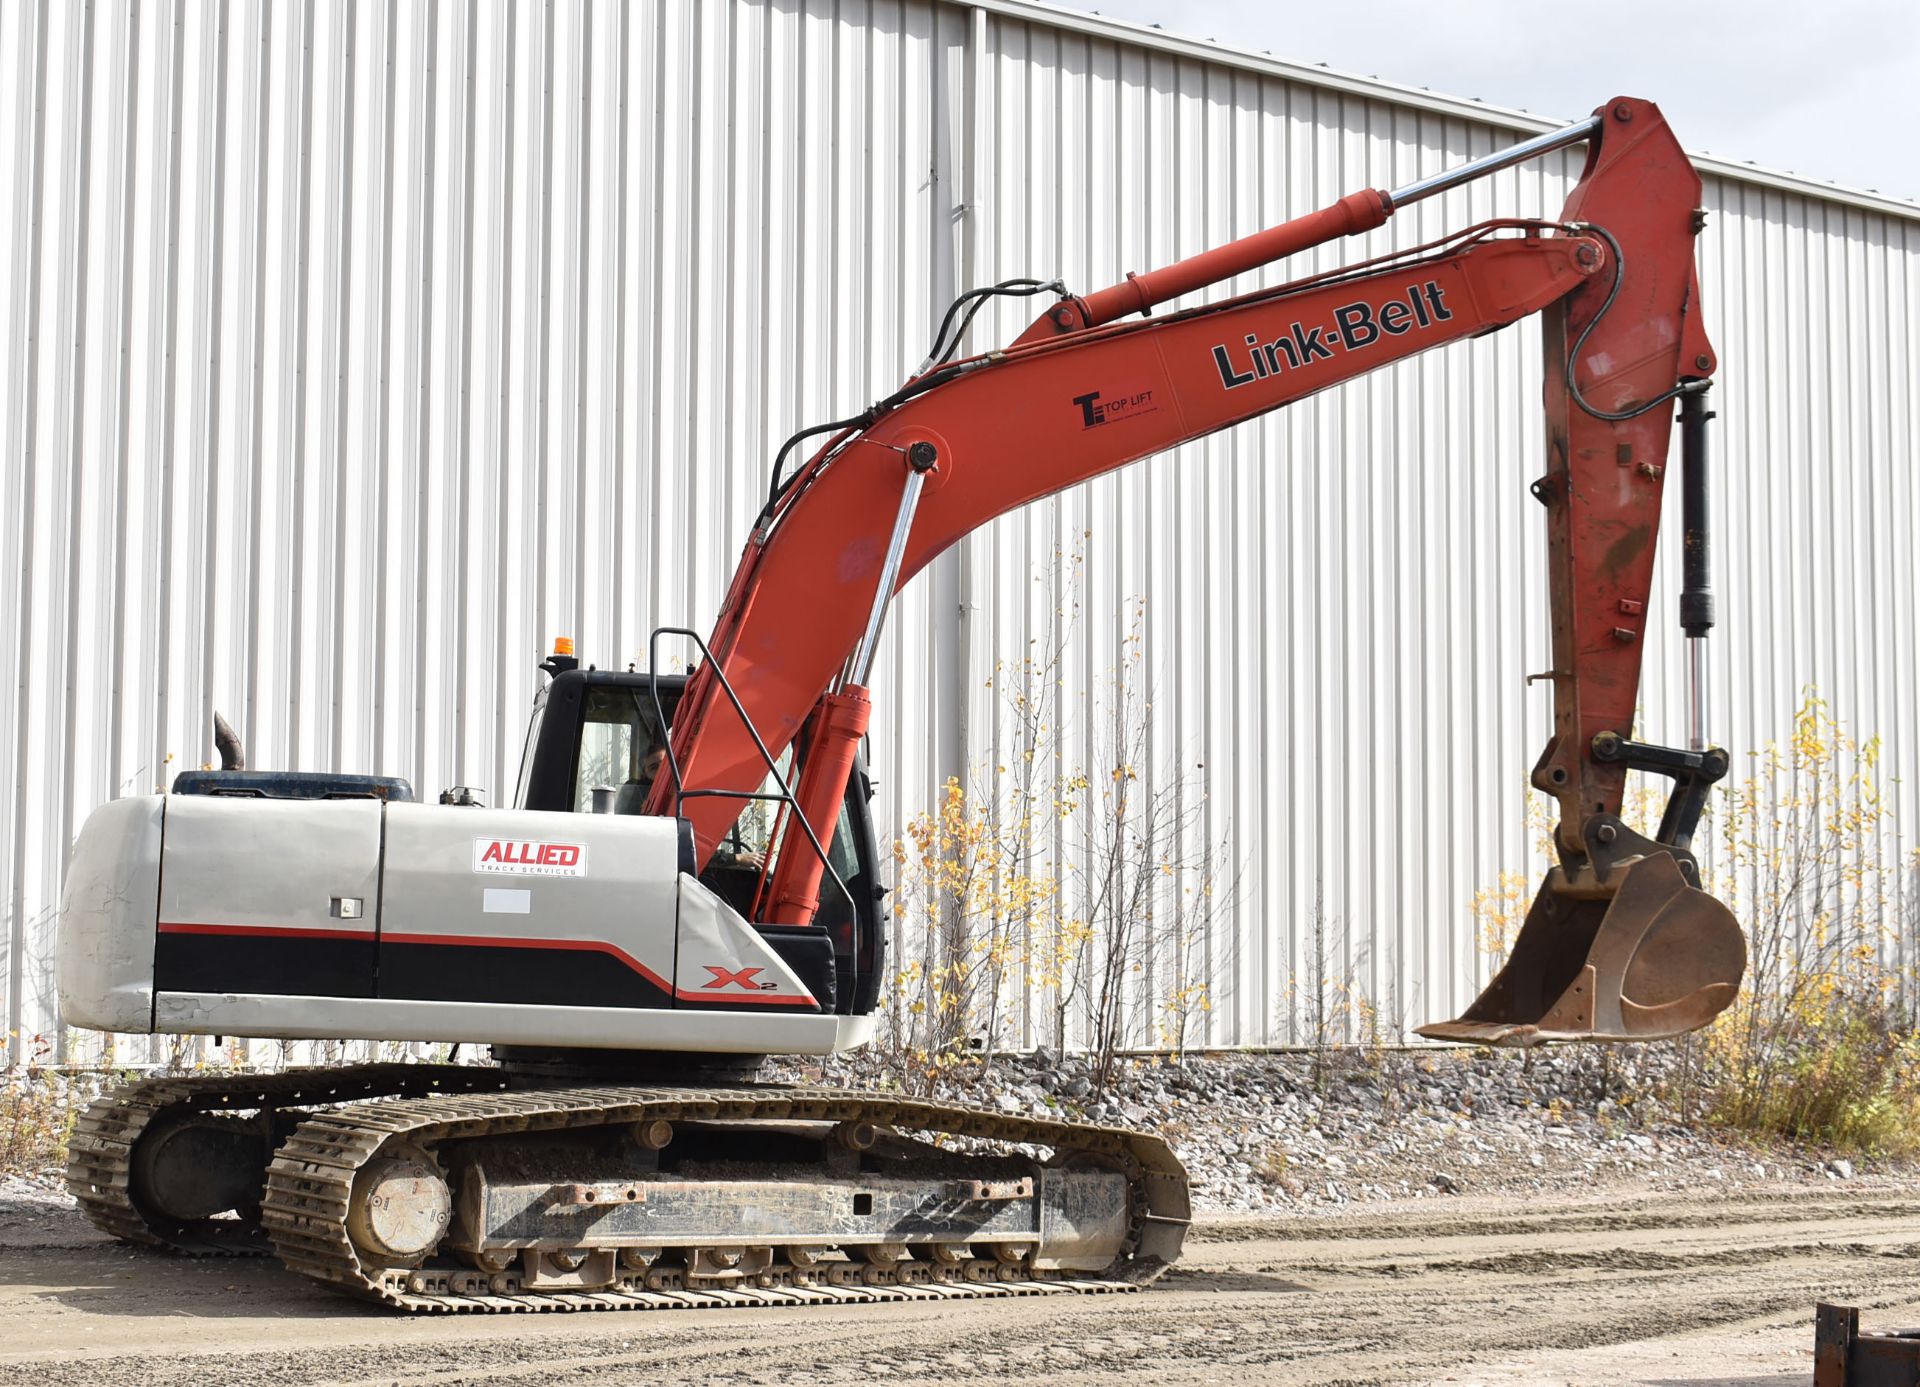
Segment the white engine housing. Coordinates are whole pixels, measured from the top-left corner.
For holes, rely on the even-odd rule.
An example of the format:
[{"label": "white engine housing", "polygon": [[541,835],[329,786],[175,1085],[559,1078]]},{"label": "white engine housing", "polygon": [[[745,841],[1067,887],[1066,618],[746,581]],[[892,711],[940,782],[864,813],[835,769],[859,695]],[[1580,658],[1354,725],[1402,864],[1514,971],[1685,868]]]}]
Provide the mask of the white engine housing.
[{"label": "white engine housing", "polygon": [[769,940],[683,868],[677,824],[671,819],[487,809],[374,800],[294,800],[158,794],[115,801],[94,812],[81,831],[69,864],[59,926],[58,985],[65,1021],[106,1031],[241,1035],[264,1038],[441,1041],[697,1052],[823,1054],[860,1045],[872,1037],[874,1019],[827,1013]]}]

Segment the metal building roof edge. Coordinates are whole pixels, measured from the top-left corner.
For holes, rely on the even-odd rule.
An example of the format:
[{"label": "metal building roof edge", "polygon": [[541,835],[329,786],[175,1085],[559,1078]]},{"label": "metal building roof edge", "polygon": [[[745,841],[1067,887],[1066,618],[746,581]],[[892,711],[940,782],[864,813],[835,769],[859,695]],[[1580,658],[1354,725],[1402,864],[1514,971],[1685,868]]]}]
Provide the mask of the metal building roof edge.
[{"label": "metal building roof edge", "polygon": [[[1040,0],[942,0],[947,4],[1256,72],[1285,80],[1530,134],[1556,128],[1564,122],[1474,99],[1454,97],[1381,79],[1357,75],[1318,65],[1286,60],[1210,40],[1182,36],[1161,29]],[[1897,197],[1707,155],[1692,154],[1697,169],[1706,174],[1920,222],[1920,205]]]}]

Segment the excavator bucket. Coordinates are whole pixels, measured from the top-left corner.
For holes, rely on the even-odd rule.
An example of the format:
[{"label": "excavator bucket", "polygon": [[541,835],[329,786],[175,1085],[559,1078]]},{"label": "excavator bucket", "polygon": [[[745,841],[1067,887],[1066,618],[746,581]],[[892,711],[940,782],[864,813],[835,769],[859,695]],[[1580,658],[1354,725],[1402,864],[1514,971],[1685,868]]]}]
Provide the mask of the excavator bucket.
[{"label": "excavator bucket", "polygon": [[1675,856],[1656,850],[1625,867],[1617,889],[1608,898],[1578,899],[1562,894],[1557,870],[1538,893],[1506,964],[1473,1004],[1456,1020],[1420,1027],[1418,1034],[1434,1039],[1519,1048],[1557,1041],[1644,1041],[1680,1035],[1705,1025],[1734,1000],[1746,963],[1746,942],[1729,908],[1688,883]]}]

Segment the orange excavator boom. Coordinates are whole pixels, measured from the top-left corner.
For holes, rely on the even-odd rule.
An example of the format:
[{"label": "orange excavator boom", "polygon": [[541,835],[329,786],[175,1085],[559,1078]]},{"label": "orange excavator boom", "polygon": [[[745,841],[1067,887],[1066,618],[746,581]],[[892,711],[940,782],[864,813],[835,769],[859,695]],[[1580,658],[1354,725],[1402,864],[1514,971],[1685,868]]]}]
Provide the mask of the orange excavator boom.
[{"label": "orange excavator boom", "polygon": [[[1532,490],[1547,511],[1556,729],[1534,771],[1534,784],[1559,800],[1558,856],[1507,966],[1464,1016],[1423,1033],[1489,1043],[1655,1037],[1701,1026],[1732,999],[1744,966],[1744,941],[1728,910],[1701,889],[1689,842],[1708,787],[1726,770],[1725,754],[1704,746],[1704,686],[1697,683],[1689,748],[1646,746],[1632,736],[1673,410],[1678,403],[1689,453],[1688,576],[1682,619],[1696,650],[1713,618],[1705,584],[1704,395],[1716,362],[1701,321],[1692,245],[1701,224],[1699,179],[1655,105],[1622,97],[1580,123],[1397,191],[1363,190],[1316,213],[1087,296],[1063,295],[1006,349],[950,362],[946,345],[896,394],[834,427],[825,446],[774,485],[736,570],[702,664],[684,693],[652,811],[689,818],[703,863],[766,771],[766,755],[800,744],[799,810],[770,874],[762,918],[802,925],[814,917],[825,867],[814,826],[831,823],[867,713],[866,680],[886,603],[912,576],[965,534],[1023,504],[1427,350],[1543,314],[1547,464]],[[1324,242],[1379,226],[1399,208],[1506,165],[1584,140],[1587,165],[1557,221],[1488,221],[1426,245],[1223,301],[1144,318],[1126,317]],[[1671,775],[1676,791],[1658,834],[1643,836],[1620,819],[1628,770]]]}]

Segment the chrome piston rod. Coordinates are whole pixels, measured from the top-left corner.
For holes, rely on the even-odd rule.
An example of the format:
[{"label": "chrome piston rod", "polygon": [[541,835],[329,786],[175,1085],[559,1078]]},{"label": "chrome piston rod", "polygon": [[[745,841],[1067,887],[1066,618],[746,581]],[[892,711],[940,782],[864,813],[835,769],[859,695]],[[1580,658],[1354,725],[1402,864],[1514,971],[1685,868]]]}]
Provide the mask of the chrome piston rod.
[{"label": "chrome piston rod", "polygon": [[1689,637],[1687,641],[1688,651],[1688,703],[1687,707],[1688,749],[1702,752],[1707,749],[1708,699],[1708,675],[1706,659],[1706,639],[1702,637]]},{"label": "chrome piston rod", "polygon": [[906,449],[908,472],[866,626],[847,666],[844,684],[866,686],[870,674],[884,617],[903,561],[905,545],[928,474],[938,462],[937,451],[931,443],[917,442]]},{"label": "chrome piston rod", "polygon": [[1415,182],[1387,194],[1390,206],[1396,210],[1489,174],[1552,151],[1589,140],[1602,130],[1603,117],[1596,115],[1558,130],[1548,131],[1505,149]]}]

